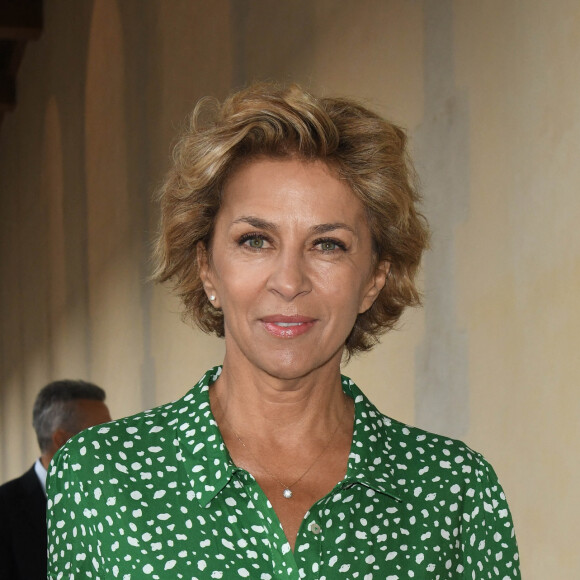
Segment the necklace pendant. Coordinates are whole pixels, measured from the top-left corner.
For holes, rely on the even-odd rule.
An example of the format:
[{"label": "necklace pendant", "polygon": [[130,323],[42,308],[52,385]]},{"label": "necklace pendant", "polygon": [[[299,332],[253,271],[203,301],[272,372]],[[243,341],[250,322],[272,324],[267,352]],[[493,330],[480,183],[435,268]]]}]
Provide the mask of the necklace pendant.
[{"label": "necklace pendant", "polygon": [[292,498],[293,494],[293,493],[289,488],[285,488],[283,492],[283,497],[287,499],[288,499]]}]

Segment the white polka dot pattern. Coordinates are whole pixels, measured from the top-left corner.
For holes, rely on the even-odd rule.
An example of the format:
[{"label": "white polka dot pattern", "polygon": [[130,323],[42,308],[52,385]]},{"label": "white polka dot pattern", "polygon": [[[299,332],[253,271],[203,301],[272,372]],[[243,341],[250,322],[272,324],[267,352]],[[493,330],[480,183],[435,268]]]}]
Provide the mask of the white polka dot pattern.
[{"label": "white polka dot pattern", "polygon": [[49,578],[196,579],[359,579],[363,580],[442,579],[465,579],[476,580],[521,578],[513,525],[504,495],[491,466],[478,454],[461,443],[412,428],[381,415],[350,379],[343,377],[343,390],[355,400],[355,429],[346,478],[306,513],[292,553],[273,508],[251,475],[232,463],[210,410],[208,391],[222,369],[217,367],[208,372],[188,394],[180,400],[134,416],[89,429],[68,442],[52,461],[49,480]]}]

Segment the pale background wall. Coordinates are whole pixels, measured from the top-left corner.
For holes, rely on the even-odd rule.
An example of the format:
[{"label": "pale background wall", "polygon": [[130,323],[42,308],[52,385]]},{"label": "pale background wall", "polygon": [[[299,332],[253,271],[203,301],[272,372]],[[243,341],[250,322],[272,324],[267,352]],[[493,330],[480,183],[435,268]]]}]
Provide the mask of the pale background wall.
[{"label": "pale background wall", "polygon": [[580,5],[574,0],[462,0],[326,0],[193,2],[189,0],[62,0],[47,3],[42,39],[29,46],[18,77],[18,110],[6,116],[0,131],[0,452],[0,481],[24,472],[37,455],[29,414],[37,391],[50,380],[65,377],[90,379],[106,388],[112,414],[119,417],[180,396],[210,364],[221,362],[222,344],[185,326],[179,319],[179,305],[167,292],[148,283],[150,242],[157,222],[151,196],[168,165],[170,144],[186,114],[201,95],[223,96],[251,79],[297,80],[316,91],[355,96],[410,130],[434,237],[424,265],[425,309],[406,314],[401,331],[387,336],[377,350],[354,361],[346,369],[386,414],[463,439],[486,455],[499,473],[514,513],[526,580],[579,579],[580,398],[576,390],[579,374],[580,200]]}]

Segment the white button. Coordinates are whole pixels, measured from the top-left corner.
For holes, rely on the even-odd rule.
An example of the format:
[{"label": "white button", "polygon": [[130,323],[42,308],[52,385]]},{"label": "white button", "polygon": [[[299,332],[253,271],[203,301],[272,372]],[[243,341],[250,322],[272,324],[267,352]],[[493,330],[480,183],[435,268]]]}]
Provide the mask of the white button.
[{"label": "white button", "polygon": [[312,522],[309,524],[309,528],[312,533],[316,535],[320,534],[322,531],[321,526],[314,522]]}]

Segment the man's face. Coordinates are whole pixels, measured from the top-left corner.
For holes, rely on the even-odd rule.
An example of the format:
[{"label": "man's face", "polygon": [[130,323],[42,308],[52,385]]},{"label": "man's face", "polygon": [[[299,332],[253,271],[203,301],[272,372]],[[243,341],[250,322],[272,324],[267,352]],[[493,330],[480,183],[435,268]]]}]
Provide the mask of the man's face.
[{"label": "man's face", "polygon": [[[108,422],[112,420],[108,409],[104,402],[93,400],[81,399],[75,402],[76,408],[76,415],[78,419],[77,423],[79,432],[89,427]],[[71,436],[75,434],[74,432]]]}]

